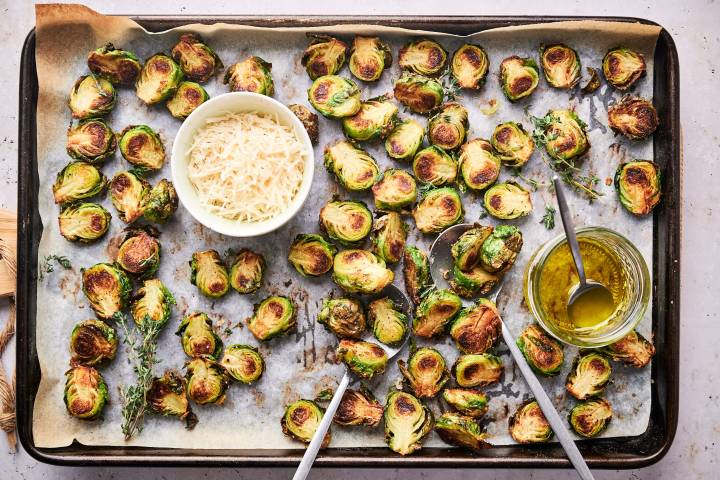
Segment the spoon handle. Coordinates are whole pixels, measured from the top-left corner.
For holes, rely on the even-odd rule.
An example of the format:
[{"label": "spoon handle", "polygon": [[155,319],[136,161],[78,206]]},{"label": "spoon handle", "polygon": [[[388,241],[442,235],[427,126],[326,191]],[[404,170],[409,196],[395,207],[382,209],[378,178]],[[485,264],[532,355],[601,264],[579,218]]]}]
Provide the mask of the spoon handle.
[{"label": "spoon handle", "polygon": [[321,447],[321,445],[330,426],[344,394],[348,387],[351,378],[346,370],[322,418],[310,443],[307,448],[303,457],[293,477],[293,480],[305,480]]},{"label": "spoon handle", "polygon": [[575,267],[579,277],[580,285],[585,285],[587,282],[579,246],[577,239],[575,230],[565,196],[561,181],[557,175],[553,175],[553,182],[561,218],[565,232],[569,247],[571,251]]}]

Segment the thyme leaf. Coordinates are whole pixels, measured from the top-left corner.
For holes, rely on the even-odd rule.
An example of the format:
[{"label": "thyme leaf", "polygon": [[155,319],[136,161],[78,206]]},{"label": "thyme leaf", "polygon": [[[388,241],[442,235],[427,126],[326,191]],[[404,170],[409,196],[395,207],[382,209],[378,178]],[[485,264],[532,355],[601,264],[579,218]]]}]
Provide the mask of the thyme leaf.
[{"label": "thyme leaf", "polygon": [[540,222],[540,223],[544,225],[546,229],[550,230],[554,229],[555,225],[555,217],[556,209],[550,205],[545,205],[545,212]]}]

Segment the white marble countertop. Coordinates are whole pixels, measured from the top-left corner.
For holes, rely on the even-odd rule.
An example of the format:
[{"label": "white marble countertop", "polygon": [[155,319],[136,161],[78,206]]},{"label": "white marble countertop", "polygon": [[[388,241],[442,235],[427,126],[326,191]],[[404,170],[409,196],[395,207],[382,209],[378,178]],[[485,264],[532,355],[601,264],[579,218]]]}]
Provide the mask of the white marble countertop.
[{"label": "white marble countertop", "polygon": [[[463,0],[451,2],[390,0],[367,2],[274,0],[262,2],[173,0],[169,1],[125,0],[121,2],[98,0],[83,2],[100,12],[112,14],[259,14],[496,15],[595,15],[643,17],[660,23],[671,33],[677,45],[681,66],[681,118],[684,136],[685,171],[683,202],[683,218],[680,419],[674,443],[667,456],[654,466],[634,471],[595,471],[597,479],[718,479],[717,469],[720,458],[720,373],[718,368],[720,332],[720,299],[717,284],[720,254],[719,189],[715,183],[720,177],[720,136],[716,122],[720,119],[720,103],[717,92],[720,81],[720,37],[717,27],[720,16],[720,5],[713,0],[661,1],[656,2],[617,0],[524,2],[520,1],[471,2]],[[17,162],[17,99],[20,52],[26,34],[34,25],[33,1],[0,0],[0,57],[5,63],[0,80],[0,91],[6,92],[0,106],[0,208],[16,208]],[[38,464],[24,450],[10,455],[4,435],[0,435],[0,480],[53,478],[95,479],[128,478],[140,479],[169,478],[176,480],[204,478],[225,479],[246,477],[259,480],[289,478],[291,469],[195,469],[67,468]],[[350,471],[325,469],[316,471],[310,477],[331,480],[351,477],[356,479],[407,478],[438,479],[513,479],[560,480],[577,478],[573,471],[553,470],[434,470],[370,469]],[[11,371],[14,362],[12,348],[4,360],[6,371]],[[0,309],[0,319],[6,316],[3,305]]]}]

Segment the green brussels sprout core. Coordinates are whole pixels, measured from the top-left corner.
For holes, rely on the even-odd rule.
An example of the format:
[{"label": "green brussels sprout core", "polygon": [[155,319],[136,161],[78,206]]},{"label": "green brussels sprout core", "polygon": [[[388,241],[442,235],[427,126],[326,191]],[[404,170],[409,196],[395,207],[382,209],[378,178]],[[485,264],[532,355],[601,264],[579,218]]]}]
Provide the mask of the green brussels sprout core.
[{"label": "green brussels sprout core", "polygon": [[650,136],[657,128],[659,124],[659,120],[657,112],[650,101],[637,97],[624,97],[621,101],[612,105],[608,109],[608,124],[612,130],[634,140],[641,140]]},{"label": "green brussels sprout core", "polygon": [[533,139],[525,130],[521,124],[513,122],[507,122],[497,126],[494,130],[491,139],[491,144],[497,153],[497,157],[506,165],[512,167],[521,167],[527,163],[531,157],[535,147]]},{"label": "green brussels sprout core", "polygon": [[652,343],[645,338],[634,329],[633,331],[620,340],[607,346],[602,348],[602,351],[611,357],[614,361],[621,361],[636,368],[643,368],[648,365],[655,354],[655,348]]},{"label": "green brussels sprout core", "polygon": [[188,397],[194,402],[199,405],[213,404],[220,405],[224,402],[229,381],[228,375],[222,366],[211,359],[203,357],[197,357],[189,361],[185,364],[187,385],[186,389]]},{"label": "green brussels sprout core", "polygon": [[368,37],[356,36],[353,42],[348,63],[349,70],[358,79],[369,82],[378,80],[385,68],[391,66],[392,62],[392,54],[389,46],[376,37]]},{"label": "green brussels sprout core", "polygon": [[127,223],[131,223],[138,219],[143,214],[143,210],[142,206],[145,201],[150,191],[150,186],[148,182],[137,174],[131,171],[124,171],[116,173],[110,183],[110,191],[112,203],[117,210],[119,214],[120,219]]},{"label": "green brussels sprout core", "polygon": [[406,106],[414,113],[425,114],[431,113],[441,105],[445,96],[445,91],[441,83],[437,80],[410,73],[405,73],[394,83],[394,95],[397,100]]},{"label": "green brussels sprout core", "polygon": [[415,202],[417,195],[417,185],[414,178],[408,173],[403,170],[390,168],[386,170],[376,181],[372,188],[374,198],[375,208],[382,211],[394,211],[401,210]]},{"label": "green brussels sprout core", "polygon": [[492,227],[476,224],[475,226],[463,232],[451,246],[451,255],[454,261],[454,265],[462,271],[470,271],[479,262],[482,247],[484,242],[492,235],[493,231]]},{"label": "green brussels sprout core", "polygon": [[372,215],[370,211],[364,203],[353,201],[330,201],[320,211],[319,217],[321,229],[332,239],[349,246],[358,245],[369,235],[372,229]]},{"label": "green brussels sprout core", "polygon": [[451,291],[442,289],[444,290],[433,290],[422,297],[422,301],[417,305],[415,316],[413,319],[413,331],[415,335],[422,337],[429,338],[444,332],[445,328],[460,310],[463,306],[460,297]]},{"label": "green brussels sprout core", "polygon": [[107,182],[106,177],[94,166],[86,162],[80,161],[68,163],[58,174],[53,187],[54,200],[56,204],[61,204],[73,202],[94,196],[100,193],[105,189]]},{"label": "green brussels sprout core", "polygon": [[230,376],[241,383],[250,384],[256,381],[262,376],[264,369],[264,362],[263,358],[256,348],[251,346],[236,344],[227,347],[220,362]]},{"label": "green brussels sprout core", "polygon": [[68,104],[72,114],[72,118],[79,119],[87,119],[106,115],[112,110],[116,102],[116,92],[112,84],[104,78],[95,75],[81,76],[75,83],[70,93]]},{"label": "green brussels sprout core", "polygon": [[353,293],[373,294],[379,292],[393,281],[394,275],[392,270],[387,269],[384,261],[369,251],[353,249],[341,251],[335,256],[334,261],[332,278],[335,283],[346,292]]},{"label": "green brussels sprout core", "polygon": [[100,320],[92,319],[76,324],[72,331],[70,339],[71,365],[75,366],[79,365],[94,366],[114,359],[117,351],[118,339],[115,331],[113,327]]},{"label": "green brussels sprout core", "polygon": [[449,332],[451,337],[455,340],[458,347],[463,353],[469,353],[478,354],[486,352],[494,346],[501,333],[501,321],[495,304],[488,299],[480,298],[475,305],[463,309],[452,322]]},{"label": "green brussels sprout core", "polygon": [[319,138],[319,121],[318,116],[305,106],[300,104],[291,104],[287,106],[301,122],[307,132],[312,144],[317,145]]},{"label": "green brussels sprout core", "polygon": [[253,293],[259,289],[262,283],[265,267],[265,261],[263,256],[248,249],[241,249],[237,254],[231,266],[229,274],[231,287],[241,294],[248,294]]},{"label": "green brussels sprout core", "polygon": [[69,128],[67,134],[67,139],[66,150],[69,156],[77,160],[81,160],[91,163],[99,163],[115,154],[117,147],[117,138],[105,121],[97,118],[83,119],[76,125]]},{"label": "green brussels sprout core", "polygon": [[435,421],[435,430],[444,441],[449,444],[465,448],[475,452],[492,446],[486,440],[487,436],[473,418],[461,414],[450,412],[445,412]]},{"label": "green brussels sprout core", "polygon": [[185,420],[188,429],[193,428],[197,422],[197,418],[193,413],[188,400],[186,392],[187,383],[185,379],[177,373],[173,371],[165,371],[162,377],[156,377],[153,379],[150,387],[146,394],[146,398],[148,405],[152,411],[165,416],[176,416],[181,420]]},{"label": "green brussels sprout core", "polygon": [[406,246],[403,256],[403,272],[405,288],[408,295],[415,304],[420,303],[421,293],[429,286],[431,282],[428,259],[426,254],[415,246]]},{"label": "green brussels sprout core", "polygon": [[193,312],[184,318],[177,330],[176,335],[180,336],[183,350],[190,358],[199,357],[206,357],[212,359],[217,359],[222,350],[223,344],[219,336],[215,333],[211,319],[204,312]]},{"label": "green brussels sprout core", "polygon": [[462,387],[480,387],[489,385],[499,381],[503,371],[503,367],[501,358],[488,353],[481,354],[471,354],[461,355],[456,361],[452,368],[452,372],[455,377],[457,384]]},{"label": "green brussels sprout core", "polygon": [[629,89],[638,80],[646,74],[646,66],[644,56],[626,48],[621,47],[617,47],[608,51],[603,60],[603,73],[607,81],[615,88],[622,91]]},{"label": "green brussels sprout core", "polygon": [[520,444],[541,443],[549,441],[553,435],[552,429],[536,400],[530,399],[519,406],[513,415],[509,418],[509,431],[513,439]]},{"label": "green brussels sprout core", "polygon": [[120,139],[119,143],[120,151],[124,159],[135,166],[150,170],[160,170],[164,164],[165,158],[165,150],[162,142],[156,132],[146,125],[134,125],[126,128],[120,134]]},{"label": "green brussels sprout core", "polygon": [[[304,443],[309,443],[313,437],[323,417],[325,410],[312,400],[301,399],[288,405],[281,420],[281,425],[284,435]],[[327,431],[320,448],[326,448],[329,444],[331,440],[331,430]]]},{"label": "green brussels sprout core", "polygon": [[314,80],[322,76],[329,75],[333,75],[341,69],[345,62],[348,49],[348,45],[334,37],[325,35],[313,35],[309,37],[312,39],[311,44],[307,47],[302,56],[301,63],[305,68],[310,78]]},{"label": "green brussels sprout core", "polygon": [[303,276],[319,276],[328,272],[333,267],[333,259],[337,251],[336,247],[326,241],[321,235],[315,234],[300,234],[296,236],[291,245],[288,254],[288,259],[295,269]]},{"label": "green brussels sprout core", "polygon": [[223,81],[224,84],[228,84],[231,92],[250,92],[270,96],[274,95],[274,85],[271,73],[272,64],[267,62],[258,56],[251,56],[242,62],[231,65],[226,72]]},{"label": "green brussels sprout core", "polygon": [[489,68],[489,63],[487,55],[483,48],[478,45],[464,44],[453,54],[451,65],[451,73],[460,88],[477,90],[484,84]]},{"label": "green brussels sprout core", "polygon": [[145,220],[154,223],[165,223],[174,213],[177,209],[178,205],[178,197],[173,183],[166,179],[161,179],[149,192],[144,198],[141,207]]},{"label": "green brussels sprout core", "polygon": [[135,82],[140,72],[142,67],[138,57],[131,52],[116,48],[111,42],[89,53],[87,60],[89,70],[94,74],[104,78],[114,84],[131,85]]},{"label": "green brussels sprout core", "polygon": [[97,240],[103,236],[108,230],[110,225],[111,215],[105,208],[98,204],[94,203],[76,203],[63,208],[58,218],[59,224],[59,228],[61,235],[70,241],[78,241],[84,243],[89,243]]},{"label": "green brussels sprout core", "polygon": [[602,393],[610,379],[612,369],[610,364],[606,357],[597,353],[592,352],[578,355],[575,359],[566,381],[566,389],[572,396],[579,400],[584,400]]},{"label": "green brussels sprout core", "polygon": [[108,320],[112,318],[126,307],[132,288],[129,278],[118,268],[111,264],[105,263],[98,263],[89,268],[82,270],[82,289],[96,315],[101,319]]},{"label": "green brussels sprout core", "polygon": [[374,427],[380,424],[383,414],[383,407],[378,400],[373,397],[371,392],[363,388],[359,390],[348,389],[344,394],[333,420],[336,424],[344,426],[365,426]]},{"label": "green brussels sprout core", "polygon": [[187,81],[182,81],[170,99],[167,101],[166,106],[173,117],[183,119],[189,116],[198,106],[206,101],[210,97],[205,89],[198,83]]},{"label": "green brussels sprout core", "polygon": [[535,61],[531,58],[523,58],[516,56],[512,56],[503,60],[500,66],[500,81],[503,92],[508,100],[512,102],[518,101],[531,95],[535,90],[539,82],[539,70]]},{"label": "green brussels sprout core", "polygon": [[419,151],[414,157],[412,165],[414,175],[419,181],[436,186],[442,186],[454,182],[457,176],[458,165],[455,159],[442,149],[434,145],[431,145]]},{"label": "green brussels sprout core", "polygon": [[85,420],[94,420],[100,416],[109,397],[106,385],[101,374],[93,367],[80,365],[72,368],[66,372],[66,382],[64,392],[64,400],[68,413],[73,417]]},{"label": "green brussels sprout core", "polygon": [[296,323],[296,308],[293,302],[289,298],[281,296],[270,296],[263,300],[258,304],[254,306],[254,313],[247,323],[250,331],[259,341],[265,341],[285,333],[294,327]]},{"label": "green brussels sprout core", "polygon": [[212,49],[208,46],[196,35],[192,33],[188,33],[181,36],[177,44],[172,48],[171,53],[172,57],[179,66],[186,77],[194,82],[205,83],[214,75],[216,71],[222,69],[223,65],[219,58]]},{"label": "green brussels sprout core", "polygon": [[219,298],[226,294],[230,286],[230,280],[229,275],[217,251],[213,250],[209,250],[194,253],[190,262],[191,272],[191,283],[197,286],[199,291],[204,295],[213,298]]},{"label": "green brussels sprout core", "polygon": [[146,278],[153,275],[158,269],[160,264],[161,246],[156,237],[160,233],[150,227],[144,228],[132,229],[127,232],[124,240],[120,245],[117,254],[116,262],[126,272],[139,278]]},{"label": "green brussels sprout core", "polygon": [[482,265],[477,265],[467,271],[463,271],[457,265],[453,265],[453,277],[449,282],[452,289],[454,291],[463,298],[472,298],[478,295],[484,295],[490,292],[501,280],[502,274],[495,274],[488,272]]},{"label": "green brussels sprout core", "polygon": [[359,340],[342,339],[339,343],[337,350],[337,358],[341,361],[354,373],[358,376],[365,379],[369,379],[385,371],[388,358],[384,349],[378,345],[373,343]]},{"label": "green brussels sprout core", "polygon": [[334,174],[340,184],[349,190],[356,191],[368,190],[373,184],[379,173],[377,164],[371,155],[361,148],[346,140],[341,140],[326,147],[324,153],[324,162],[326,169]]},{"label": "green brussels sprout core", "polygon": [[498,179],[500,171],[501,163],[500,159],[494,154],[491,143],[482,139],[473,139],[462,145],[460,149],[459,160],[460,173],[465,184],[470,189],[476,191],[480,191],[485,189],[491,185]]},{"label": "green brussels sprout core", "polygon": [[347,137],[355,140],[362,141],[384,138],[392,131],[397,119],[398,108],[387,96],[382,96],[362,103],[360,109],[355,115],[343,118],[342,123],[343,131]]},{"label": "green brussels sprout core", "polygon": [[179,65],[168,56],[161,53],[154,55],[148,59],[146,61],[135,84],[136,90],[136,94],[141,101],[148,105],[156,104],[170,97],[174,92],[183,78],[183,73]]},{"label": "green brussels sprout core", "polygon": [[547,82],[553,87],[561,89],[569,89],[573,87],[580,81],[581,71],[581,62],[575,50],[563,44],[557,44],[541,47],[540,54],[541,65]]},{"label": "green brussels sprout core", "polygon": [[400,391],[393,391],[388,395],[384,412],[385,440],[391,450],[402,455],[408,455],[421,448],[422,441],[433,428],[433,416],[431,411],[423,405],[421,401],[411,394]]},{"label": "green brussels sprout core", "polygon": [[418,122],[412,119],[408,119],[398,123],[385,140],[385,149],[389,157],[399,160],[405,160],[413,158],[422,143],[425,132],[423,126]]},{"label": "green brussels sprout core", "polygon": [[135,323],[141,331],[147,331],[151,323],[159,324],[162,327],[166,325],[169,320],[171,312],[171,308],[175,303],[175,299],[171,293],[159,279],[150,279],[144,281],[142,287],[135,293],[131,307],[131,313]]},{"label": "green brussels sprout core", "polygon": [[462,203],[459,193],[455,189],[448,187],[443,187],[429,191],[421,200],[413,211],[413,215],[417,228],[423,233],[438,233],[450,226],[462,221],[464,214]]},{"label": "green brussels sprout core", "polygon": [[550,112],[545,116],[551,120],[545,129],[545,135],[548,139],[545,145],[547,153],[553,158],[557,160],[568,160],[580,156],[587,152],[590,146],[585,130],[587,126],[573,111],[567,110],[555,110]]},{"label": "green brussels sprout core", "polygon": [[324,325],[326,329],[332,332],[339,338],[349,338],[360,339],[364,334],[366,327],[366,319],[362,306],[359,301],[351,298],[332,298],[323,300],[323,305],[317,317],[318,322]]},{"label": "green brussels sprout core", "polygon": [[485,270],[492,273],[503,273],[510,269],[514,263],[522,247],[523,243],[522,233],[517,227],[508,225],[498,225],[492,232],[483,242],[480,257],[480,263]]},{"label": "green brussels sprout core", "polygon": [[431,76],[439,74],[444,67],[447,59],[447,52],[435,41],[428,39],[421,39],[412,41],[405,45],[399,52],[398,61],[399,66],[404,70],[409,70],[417,74]]},{"label": "green brussels sprout core", "polygon": [[407,235],[407,226],[398,212],[390,212],[377,218],[373,228],[373,242],[374,248],[373,252],[381,258],[387,263],[398,263],[402,257],[405,246]]},{"label": "green brussels sprout core", "polygon": [[441,110],[430,119],[428,127],[428,140],[431,144],[446,150],[454,150],[461,146],[465,139],[469,125],[468,118],[468,112],[462,105],[456,102],[450,102],[443,105]]},{"label": "green brussels sprout core", "polygon": [[532,210],[532,205],[530,192],[526,190],[518,184],[513,182],[495,184],[485,191],[484,198],[484,204],[485,208],[489,214],[498,219],[512,219],[528,215]]},{"label": "green brussels sprout core", "polygon": [[440,352],[433,348],[427,347],[423,347],[418,349],[411,354],[406,365],[402,359],[398,361],[398,366],[407,383],[417,397],[422,398],[427,398],[436,396],[450,377],[445,361]]},{"label": "green brussels sprout core", "polygon": [[457,411],[466,416],[473,418],[480,418],[488,411],[488,397],[483,393],[478,390],[473,389],[453,388],[445,388],[442,393],[443,400],[453,407]]},{"label": "green brussels sprout core", "polygon": [[561,344],[546,334],[538,324],[531,324],[521,333],[516,342],[519,348],[523,353],[529,365],[538,373],[545,376],[554,376],[559,374],[562,368],[564,361],[564,354]]},{"label": "green brussels sprout core", "polygon": [[612,418],[612,408],[610,403],[601,397],[577,404],[571,411],[569,418],[570,425],[577,434],[586,438],[591,438],[600,434],[608,425]]},{"label": "green brussels sprout core", "polygon": [[648,215],[660,201],[662,193],[661,174],[658,165],[650,161],[636,160],[619,165],[615,175],[615,184],[620,202],[628,211],[636,215]]},{"label": "green brussels sprout core", "polygon": [[396,346],[401,344],[407,334],[408,328],[408,321],[407,317],[395,303],[389,297],[384,297],[372,301],[368,306],[368,320],[375,338],[383,344],[391,346]]},{"label": "green brussels sprout core", "polygon": [[319,113],[328,118],[337,119],[354,115],[360,110],[361,106],[360,93],[360,89],[352,80],[336,75],[327,75],[316,78],[308,91],[308,99],[310,103]]}]

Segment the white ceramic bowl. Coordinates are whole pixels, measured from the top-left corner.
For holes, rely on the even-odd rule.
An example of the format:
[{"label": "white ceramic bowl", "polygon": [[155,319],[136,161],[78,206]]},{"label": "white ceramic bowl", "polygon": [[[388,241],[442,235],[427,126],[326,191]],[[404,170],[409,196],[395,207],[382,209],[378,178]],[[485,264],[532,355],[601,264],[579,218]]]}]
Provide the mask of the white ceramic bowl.
[{"label": "white ceramic bowl", "polygon": [[[314,173],[314,151],[308,134],[301,122],[285,105],[267,96],[248,92],[231,92],[210,99],[194,110],[185,120],[179,129],[175,138],[171,155],[171,165],[172,179],[180,201],[195,219],[207,227],[221,234],[236,237],[252,237],[262,235],[278,229],[300,211],[309,193]],[[203,126],[208,118],[219,116],[229,112],[248,112],[251,111],[274,114],[282,124],[293,128],[297,136],[304,145],[307,152],[302,182],[299,191],[287,209],[272,219],[260,222],[244,223],[220,217],[210,213],[201,204],[187,174],[187,152],[193,140],[196,131]]]}]

